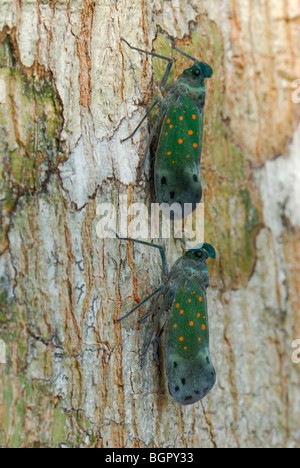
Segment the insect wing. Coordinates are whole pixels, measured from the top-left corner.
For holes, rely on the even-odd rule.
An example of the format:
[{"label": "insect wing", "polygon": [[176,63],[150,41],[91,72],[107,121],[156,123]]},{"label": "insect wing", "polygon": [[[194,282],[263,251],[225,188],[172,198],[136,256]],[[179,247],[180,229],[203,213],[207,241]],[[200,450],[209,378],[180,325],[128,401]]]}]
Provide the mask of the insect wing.
[{"label": "insect wing", "polygon": [[202,196],[202,192],[200,180],[200,160],[202,144],[203,118],[203,111],[200,111],[196,104],[187,96],[180,96],[172,101],[166,113],[162,127],[157,151],[155,167],[155,179],[156,191],[159,203],[167,203],[170,205],[174,203],[179,203],[182,205],[186,203],[197,204],[201,201]]},{"label": "insect wing", "polygon": [[172,308],[166,347],[166,362],[170,393],[177,402],[183,405],[187,405],[195,403],[203,398],[207,395],[214,385],[216,380],[216,375],[214,367],[211,361],[209,346],[209,335],[207,311],[207,301],[206,294],[195,277],[190,280],[183,279],[176,294]]}]

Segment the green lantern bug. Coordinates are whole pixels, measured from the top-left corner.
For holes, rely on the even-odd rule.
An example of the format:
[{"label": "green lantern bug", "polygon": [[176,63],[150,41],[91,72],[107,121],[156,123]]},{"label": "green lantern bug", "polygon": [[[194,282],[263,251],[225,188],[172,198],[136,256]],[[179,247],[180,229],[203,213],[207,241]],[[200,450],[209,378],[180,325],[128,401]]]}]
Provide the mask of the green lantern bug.
[{"label": "green lantern bug", "polygon": [[209,65],[194,58],[177,48],[173,41],[173,48],[186,57],[194,62],[193,66],[185,70],[175,82],[167,86],[166,85],[173,63],[172,59],[131,46],[126,40],[122,39],[131,49],[168,61],[168,65],[159,89],[166,94],[166,99],[157,98],[146,115],[131,135],[127,138],[123,142],[133,137],[147,117],[158,104],[161,108],[156,123],[150,135],[145,151],[138,179],[140,181],[145,162],[153,139],[160,131],[156,153],[154,174],[156,195],[159,203],[171,205],[177,203],[181,206],[182,218],[192,211],[184,211],[184,204],[190,204],[193,212],[202,199],[202,190],[200,176],[200,169],[202,145],[204,110],[206,94],[205,79],[213,76],[213,70]]},{"label": "green lantern bug", "polygon": [[[163,270],[163,284],[147,298],[126,315],[115,322],[119,322],[128,317],[148,301],[155,297],[151,311],[140,319],[140,323],[144,322],[148,317],[156,315],[154,324],[144,345],[142,353],[142,365],[144,365],[146,354],[153,340],[155,358],[159,365],[157,350],[158,342],[164,332],[164,351],[170,392],[175,401],[182,405],[188,405],[193,404],[204,398],[212,389],[216,380],[216,372],[211,360],[209,344],[209,335],[206,291],[209,285],[209,272],[206,262],[209,257],[216,258],[215,248],[205,242],[201,247],[188,250],[173,266],[169,274],[165,249],[157,245],[133,239],[123,239],[117,236],[121,240],[133,242],[159,249],[161,255]],[[154,340],[153,338],[161,320],[164,325]],[[162,307],[158,306],[160,298],[162,298]]]}]

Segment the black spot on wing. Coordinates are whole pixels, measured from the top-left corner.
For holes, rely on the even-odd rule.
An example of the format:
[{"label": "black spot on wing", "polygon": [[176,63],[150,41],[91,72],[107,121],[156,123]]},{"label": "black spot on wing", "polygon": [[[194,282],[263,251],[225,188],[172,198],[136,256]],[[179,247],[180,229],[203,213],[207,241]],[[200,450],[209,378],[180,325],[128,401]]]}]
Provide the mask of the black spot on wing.
[{"label": "black spot on wing", "polygon": [[192,396],[188,396],[186,397],[185,397],[184,401],[189,401],[193,400],[193,397]]}]

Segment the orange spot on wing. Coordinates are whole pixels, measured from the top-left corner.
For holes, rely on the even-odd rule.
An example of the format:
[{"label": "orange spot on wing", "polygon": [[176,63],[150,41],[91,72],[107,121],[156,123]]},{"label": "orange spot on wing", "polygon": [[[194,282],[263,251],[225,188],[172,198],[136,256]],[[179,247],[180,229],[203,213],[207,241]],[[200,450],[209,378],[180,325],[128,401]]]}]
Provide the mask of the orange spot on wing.
[{"label": "orange spot on wing", "polygon": [[183,342],[184,341],[184,337],[180,337],[180,341]]},{"label": "orange spot on wing", "polygon": [[174,328],[177,328],[179,326],[176,324],[175,323]]},{"label": "orange spot on wing", "polygon": [[184,310],[181,310],[180,313],[182,316],[184,314]]},{"label": "orange spot on wing", "polygon": [[192,301],[193,300],[189,299],[188,302],[191,303]]},{"label": "orange spot on wing", "polygon": [[180,306],[180,304],[178,302],[176,305],[176,308],[179,308]]},{"label": "orange spot on wing", "polygon": [[193,135],[194,132],[191,130],[190,129],[188,133],[190,134],[188,135]]},{"label": "orange spot on wing", "polygon": [[183,121],[184,117],[183,119],[183,116],[180,116],[179,119],[181,121]]},{"label": "orange spot on wing", "polygon": [[198,312],[197,317],[200,318],[201,316],[200,312],[199,314]]},{"label": "orange spot on wing", "polygon": [[203,298],[201,297],[199,297],[199,301],[202,302],[203,300]]},{"label": "orange spot on wing", "polygon": [[167,122],[167,124],[170,124],[171,120],[172,119],[168,119]]},{"label": "orange spot on wing", "polygon": [[202,329],[205,330],[206,330],[206,326],[204,325],[202,325]]},{"label": "orange spot on wing", "polygon": [[173,153],[170,152],[168,152],[167,155],[169,156]]},{"label": "orange spot on wing", "polygon": [[197,118],[195,114],[193,114],[192,117],[193,120],[197,120],[195,119]]},{"label": "orange spot on wing", "polygon": [[194,326],[194,322],[192,320],[189,325],[192,327]]},{"label": "orange spot on wing", "polygon": [[170,129],[174,128],[173,127],[173,125],[170,125]]},{"label": "orange spot on wing", "polygon": [[183,140],[181,139],[179,139],[178,142],[179,144],[183,144]]},{"label": "orange spot on wing", "polygon": [[197,148],[198,146],[197,142],[196,144],[195,142],[193,145],[194,148]]},{"label": "orange spot on wing", "polygon": [[187,350],[187,347],[184,347],[184,350]]}]

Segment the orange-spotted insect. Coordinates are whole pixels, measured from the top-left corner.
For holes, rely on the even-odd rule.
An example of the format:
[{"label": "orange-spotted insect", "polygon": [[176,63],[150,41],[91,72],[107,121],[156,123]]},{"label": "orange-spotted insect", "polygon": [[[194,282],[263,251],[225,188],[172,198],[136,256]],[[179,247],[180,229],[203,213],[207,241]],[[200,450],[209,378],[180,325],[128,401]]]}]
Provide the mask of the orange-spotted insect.
[{"label": "orange-spotted insect", "polygon": [[[160,322],[164,324],[154,340],[154,356],[158,363],[157,344],[164,331],[164,348],[170,393],[176,401],[182,405],[188,405],[193,404],[204,398],[212,389],[216,380],[216,372],[211,360],[209,341],[209,333],[206,291],[209,285],[209,272],[206,262],[209,257],[216,258],[215,248],[205,242],[200,248],[187,250],[185,254],[176,261],[169,274],[165,250],[163,247],[153,244],[133,239],[122,239],[116,236],[121,240],[134,242],[159,249],[161,255],[163,270],[163,284],[145,300],[117,322],[125,319],[153,297],[155,297],[150,313],[140,319],[140,323],[144,322],[148,317],[156,315],[154,325],[147,338],[142,353],[142,365],[144,365],[146,355]],[[159,308],[160,298],[162,298],[162,304]]]},{"label": "orange-spotted insect", "polygon": [[[159,98],[154,102],[149,111],[133,133],[125,141],[134,136],[147,117],[158,104],[161,108],[160,113],[152,131],[145,152],[138,180],[140,180],[146,159],[152,140],[160,130],[155,160],[155,168],[154,172],[156,193],[159,204],[173,205],[177,203],[180,208],[178,218],[183,217],[195,210],[202,197],[202,189],[200,177],[200,169],[202,146],[204,109],[206,96],[205,79],[213,76],[213,70],[209,65],[194,58],[178,49],[173,42],[174,49],[194,62],[193,66],[185,70],[181,76],[173,83],[167,86],[166,85],[173,63],[172,59],[131,46],[128,42],[122,39],[131,49],[165,60],[169,62],[164,76],[160,84],[161,91],[166,93],[166,99]],[[190,205],[186,209],[184,205]]]}]

